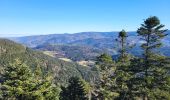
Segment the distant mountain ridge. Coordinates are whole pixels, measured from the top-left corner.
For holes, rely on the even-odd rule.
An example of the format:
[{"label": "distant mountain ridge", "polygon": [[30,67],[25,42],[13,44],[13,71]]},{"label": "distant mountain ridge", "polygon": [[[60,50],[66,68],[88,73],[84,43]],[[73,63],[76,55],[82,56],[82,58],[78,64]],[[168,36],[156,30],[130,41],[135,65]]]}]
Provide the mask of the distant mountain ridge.
[{"label": "distant mountain ridge", "polygon": [[[19,43],[21,43],[29,47],[35,48],[41,46],[41,50],[43,46],[48,44],[51,45],[61,45],[80,46],[85,46],[98,49],[104,52],[111,53],[109,54],[115,55],[119,52],[116,51],[118,51],[117,44],[115,40],[117,38],[118,34],[118,32],[80,32],[82,33],[68,34],[56,34],[46,35],[28,36],[24,37],[10,38],[13,40]],[[133,32],[127,32],[128,36],[128,37],[127,41],[131,44],[136,44],[136,45],[132,50],[128,51],[132,53],[135,55],[140,55],[141,53],[141,51],[140,46],[143,42],[137,34],[138,33],[131,31]],[[162,53],[168,56],[170,56],[170,51],[166,50],[169,49],[170,49],[170,31],[168,30],[167,32],[168,36],[167,36],[162,40],[163,44],[164,44],[162,48],[160,49]]]},{"label": "distant mountain ridge", "polygon": [[[10,38],[15,41],[26,45],[32,47],[34,47],[38,45],[47,43],[54,44],[70,44],[75,42],[78,41],[86,40],[87,38],[87,40],[90,39],[97,39],[97,40],[106,38],[117,37],[117,33],[119,32],[80,32],[82,33],[68,34],[58,34],[42,35],[28,36],[22,37]],[[129,33],[132,35],[133,35],[134,32]]]}]

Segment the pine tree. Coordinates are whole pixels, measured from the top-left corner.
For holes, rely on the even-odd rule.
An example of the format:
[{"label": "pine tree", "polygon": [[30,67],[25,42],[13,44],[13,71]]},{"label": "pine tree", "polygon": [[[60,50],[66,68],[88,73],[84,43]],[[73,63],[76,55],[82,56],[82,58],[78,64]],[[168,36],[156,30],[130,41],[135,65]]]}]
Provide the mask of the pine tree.
[{"label": "pine tree", "polygon": [[142,64],[137,66],[140,68],[136,69],[141,71],[136,71],[139,73],[136,73],[136,83],[138,80],[139,84],[134,87],[138,86],[138,92],[142,97],[143,99],[147,100],[148,98],[152,99],[156,99],[156,97],[152,95],[154,95],[156,94],[156,90],[162,91],[166,91],[166,89],[169,89],[169,86],[167,86],[167,82],[166,80],[168,76],[167,73],[165,59],[167,58],[159,54],[156,50],[161,47],[162,44],[160,40],[166,36],[165,32],[167,31],[164,28],[163,30],[164,25],[160,24],[160,20],[155,16],[151,17],[150,17],[144,21],[144,22],[141,26],[137,31],[138,34],[144,42],[141,46],[144,51],[143,56],[143,57],[140,62]]},{"label": "pine tree", "polygon": [[98,65],[99,70],[104,71],[109,70],[112,66],[114,63],[111,56],[107,54],[103,53],[105,54],[101,54],[101,55],[97,57],[97,60],[96,65]]},{"label": "pine tree", "polygon": [[118,39],[116,39],[119,43],[121,45],[117,45],[120,47],[119,53],[120,51],[119,61],[120,59],[122,63],[125,63],[125,61],[127,54],[127,50],[126,52],[127,48],[127,36],[128,38],[126,31],[125,30],[121,30],[123,31],[119,32]]},{"label": "pine tree", "polygon": [[85,96],[89,99],[87,100],[91,100],[92,98],[92,91],[93,91],[92,87],[90,83],[85,81],[84,79],[80,79],[81,83],[83,86],[85,93],[87,96]]},{"label": "pine tree", "polygon": [[125,30],[121,30],[123,31],[119,32],[118,38],[117,40],[119,45],[117,46],[120,47],[118,60],[117,60],[116,64],[116,68],[114,77],[112,77],[116,80],[115,81],[114,89],[120,94],[118,98],[116,99],[120,99],[122,100],[127,99],[127,94],[129,90],[128,87],[128,82],[131,77],[131,73],[129,69],[130,65],[130,59],[132,59],[132,56],[129,55],[127,50],[131,47],[130,46],[128,42],[127,43],[127,38],[128,36]]},{"label": "pine tree", "polygon": [[32,85],[31,83],[30,85],[32,78],[32,76],[31,71],[26,64],[22,63],[21,62],[19,59],[16,59],[14,63],[10,63],[7,67],[6,65],[5,71],[3,75],[2,89],[2,91],[4,99],[11,99],[24,100],[26,98],[30,98],[30,91],[31,87],[28,87]]},{"label": "pine tree", "polygon": [[113,87],[115,80],[116,79],[112,78],[114,76],[115,68],[115,63],[110,55],[106,54],[104,54],[100,55],[98,58],[97,56],[97,60],[96,65],[99,70],[100,74],[99,75],[99,80],[96,85],[95,88],[95,90],[93,94],[94,96],[92,97],[98,100],[110,100],[116,98],[119,94],[116,92],[115,91],[113,88]]},{"label": "pine tree", "polygon": [[73,77],[69,79],[69,84],[67,88],[63,87],[62,88],[61,87],[62,91],[60,94],[60,100],[85,100],[89,99],[85,96],[87,96],[83,85],[79,78],[77,77]]},{"label": "pine tree", "polygon": [[53,84],[52,80],[53,80],[52,74],[48,72],[49,73],[43,73],[41,69],[40,65],[36,65],[38,66],[36,67],[33,75],[34,77],[32,82],[34,85],[35,83],[34,88],[31,95],[35,98],[32,99],[38,99],[43,100],[41,99],[48,100],[58,100],[59,98],[59,93],[60,89],[57,85]]},{"label": "pine tree", "polygon": [[42,100],[46,99],[47,100],[53,99],[55,98],[56,99],[58,95],[53,96],[59,92],[54,89],[57,87],[53,86],[52,85],[52,80],[51,75],[47,75],[43,77],[40,75],[41,73],[40,67],[37,67],[35,71],[35,73],[33,73],[29,67],[24,63],[19,60],[20,59],[15,59],[15,61],[14,62],[9,64],[10,65],[5,66],[5,71],[2,76],[3,80],[1,89],[2,91],[2,98],[5,99],[23,100],[31,100],[35,99],[38,100]]}]

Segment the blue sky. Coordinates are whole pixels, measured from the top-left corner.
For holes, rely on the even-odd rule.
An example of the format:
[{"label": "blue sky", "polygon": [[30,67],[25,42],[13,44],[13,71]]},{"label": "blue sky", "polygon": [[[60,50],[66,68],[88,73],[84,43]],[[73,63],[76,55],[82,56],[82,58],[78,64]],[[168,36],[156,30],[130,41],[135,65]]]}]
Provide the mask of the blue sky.
[{"label": "blue sky", "polygon": [[122,29],[129,31],[136,31],[137,29],[143,21],[143,20],[150,16],[158,16],[161,21],[161,23],[166,25],[166,28],[170,29],[170,0],[0,0],[0,37],[13,36],[18,36],[33,35],[42,34],[65,33],[71,33],[87,31],[119,31]]}]

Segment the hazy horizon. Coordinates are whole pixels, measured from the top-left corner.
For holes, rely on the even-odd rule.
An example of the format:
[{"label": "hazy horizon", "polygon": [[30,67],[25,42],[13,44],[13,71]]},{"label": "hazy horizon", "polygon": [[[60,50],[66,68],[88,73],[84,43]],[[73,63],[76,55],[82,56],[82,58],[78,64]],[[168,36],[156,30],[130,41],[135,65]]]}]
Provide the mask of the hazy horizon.
[{"label": "hazy horizon", "polygon": [[167,1],[153,0],[130,0],[132,1],[124,0],[92,0],[86,0],[82,1],[74,0],[71,1],[69,0],[22,0],[24,1],[19,0],[1,0],[0,3],[0,37],[14,37],[23,36],[40,35],[53,34],[57,33],[58,34],[67,33],[90,32],[92,31],[103,32],[119,31],[123,29],[127,31],[136,31],[138,27],[142,24],[143,20],[151,16],[156,16],[160,19],[161,23],[165,25],[165,28],[170,29],[170,24],[169,20],[170,16],[168,13],[170,13],[169,7],[170,1],[166,0]]},{"label": "hazy horizon", "polygon": [[[2,35],[0,36],[0,38],[15,38],[15,37],[25,37],[26,36],[54,35],[54,34],[77,34],[77,33],[85,33],[85,32],[117,32],[118,33],[119,31],[84,31],[84,32],[67,33],[65,32],[65,33],[51,33],[51,34],[24,34],[24,35],[23,34],[8,34],[8,36],[5,36],[5,35],[4,36]],[[127,34],[128,32],[136,32],[136,31],[127,31]],[[121,30],[120,30],[121,31]]]}]

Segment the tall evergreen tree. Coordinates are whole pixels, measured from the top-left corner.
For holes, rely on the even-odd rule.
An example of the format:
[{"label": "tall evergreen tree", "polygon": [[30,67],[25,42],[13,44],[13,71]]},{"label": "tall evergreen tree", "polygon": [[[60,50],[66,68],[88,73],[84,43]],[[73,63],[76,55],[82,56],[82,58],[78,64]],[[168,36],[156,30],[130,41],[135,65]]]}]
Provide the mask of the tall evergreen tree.
[{"label": "tall evergreen tree", "polygon": [[60,88],[62,89],[62,90],[60,94],[60,100],[87,100],[88,99],[86,93],[86,92],[82,83],[78,77],[73,77],[69,79],[69,83],[68,87],[65,88],[65,87]]},{"label": "tall evergreen tree", "polygon": [[121,30],[123,31],[119,32],[118,39],[117,39],[120,44],[119,48],[120,47],[119,53],[120,51],[119,61],[120,59],[122,63],[125,63],[126,56],[127,50],[126,52],[127,46],[127,40],[126,42],[127,38],[127,34],[125,30]]},{"label": "tall evergreen tree", "polygon": [[167,74],[166,65],[166,61],[165,63],[166,58],[158,53],[157,51],[159,47],[161,47],[162,44],[160,40],[166,36],[165,32],[167,31],[164,28],[163,30],[164,25],[160,24],[160,20],[155,16],[151,17],[150,17],[144,21],[144,22],[141,26],[137,31],[138,34],[144,42],[141,46],[144,51],[142,61],[141,59],[142,64],[138,66],[140,70],[139,73],[136,73],[137,78],[135,79],[140,82],[138,85],[138,90],[139,88],[141,89],[137,91],[142,94],[142,98],[146,100],[149,98],[156,99],[156,97],[152,95],[156,95],[156,91],[166,91],[166,89],[169,89],[169,86],[167,86],[167,82],[166,80],[168,76]]},{"label": "tall evergreen tree", "polygon": [[112,78],[115,78],[115,83],[114,87],[119,94],[120,94],[118,98],[116,99],[120,99],[122,100],[127,99],[128,87],[127,82],[128,84],[128,82],[131,77],[130,71],[129,68],[130,63],[130,59],[132,59],[132,55],[131,57],[128,53],[128,49],[130,48],[129,42],[128,44],[127,39],[128,36],[125,30],[121,30],[123,31],[119,32],[117,42],[118,40],[118,45],[119,43],[118,47],[120,47],[118,60],[117,60],[116,64],[116,68],[114,77]]}]

